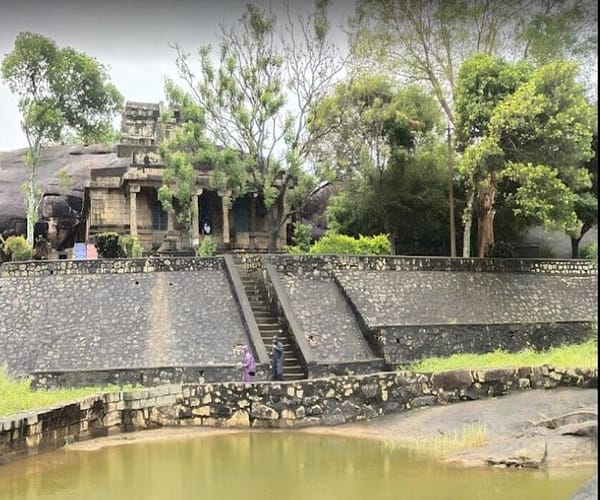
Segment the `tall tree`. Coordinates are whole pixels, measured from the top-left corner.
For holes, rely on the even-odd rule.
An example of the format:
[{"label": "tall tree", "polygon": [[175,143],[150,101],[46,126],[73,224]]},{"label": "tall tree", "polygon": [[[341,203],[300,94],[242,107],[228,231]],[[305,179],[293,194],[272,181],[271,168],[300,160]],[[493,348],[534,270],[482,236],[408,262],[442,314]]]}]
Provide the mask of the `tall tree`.
[{"label": "tall tree", "polygon": [[[319,102],[311,115],[311,127],[323,137],[319,144],[320,157],[331,162],[328,166],[337,179],[342,181],[341,193],[333,198],[329,213],[331,227],[347,234],[367,234],[388,233],[395,251],[398,245],[404,252],[415,249],[414,242],[423,243],[417,235],[415,220],[423,221],[426,213],[440,215],[437,211],[440,191],[438,163],[430,161],[437,138],[433,132],[440,124],[440,115],[435,100],[418,87],[412,86],[398,89],[386,78],[380,75],[360,75],[337,85],[331,94]],[[442,180],[441,191],[443,197],[445,184]],[[420,229],[433,227],[424,223]]]},{"label": "tall tree", "polygon": [[467,57],[477,53],[506,57],[514,60],[525,59],[540,64],[555,58],[576,57],[584,59],[590,57],[597,63],[597,10],[593,1],[566,2],[555,0],[357,0],[355,16],[351,20],[353,51],[361,65],[383,65],[388,71],[406,81],[419,81],[429,84],[450,123],[454,123],[454,102],[458,68]]},{"label": "tall tree", "polygon": [[68,47],[60,49],[53,40],[40,34],[22,32],[16,38],[13,50],[3,58],[1,69],[2,78],[7,82],[11,91],[19,97],[19,107],[22,117],[21,126],[28,143],[28,151],[23,160],[26,171],[26,181],[23,188],[27,221],[27,243],[33,248],[35,223],[38,219],[38,210],[42,192],[37,182],[38,170],[43,149],[47,145],[61,141],[62,137],[75,135],[85,142],[102,140],[112,132],[111,119],[122,106],[122,96],[110,82],[105,68],[93,58]]},{"label": "tall tree", "polygon": [[571,258],[579,258],[579,246],[582,239],[588,231],[598,224],[598,134],[597,130],[594,132],[592,145],[593,157],[585,165],[591,179],[591,185],[584,187],[576,192],[577,198],[575,202],[575,211],[579,222],[574,230],[569,233],[571,241]]},{"label": "tall tree", "polygon": [[[286,19],[281,33],[278,29],[276,16],[250,4],[236,27],[220,26],[218,64],[213,64],[211,47],[200,48],[200,72],[197,76],[192,70],[188,54],[176,45],[179,73],[185,84],[185,90],[205,112],[207,137],[214,145],[215,183],[236,184],[239,194],[254,193],[252,200],[263,199],[267,210],[269,241],[269,251],[275,251],[280,230],[288,215],[285,200],[289,187],[295,184],[309,158],[314,138],[306,126],[309,109],[327,90],[342,70],[343,64],[334,45],[328,40],[327,0],[318,0],[314,12],[307,16],[293,15],[287,3],[285,7]],[[251,206],[251,233],[254,225]]]},{"label": "tall tree", "polygon": [[583,87],[576,82],[577,68],[575,64],[557,60],[529,73],[518,65],[511,65],[490,57],[476,56],[461,68],[459,83],[459,134],[461,138],[470,137],[470,144],[465,151],[462,164],[462,171],[470,191],[469,200],[475,200],[478,223],[478,256],[483,257],[494,242],[494,203],[500,179],[509,179],[517,186],[509,195],[517,213],[534,219],[548,226],[563,229],[568,233],[577,229],[577,218],[575,210],[576,193],[592,184],[582,164],[591,157],[591,143],[595,112],[586,100]]}]

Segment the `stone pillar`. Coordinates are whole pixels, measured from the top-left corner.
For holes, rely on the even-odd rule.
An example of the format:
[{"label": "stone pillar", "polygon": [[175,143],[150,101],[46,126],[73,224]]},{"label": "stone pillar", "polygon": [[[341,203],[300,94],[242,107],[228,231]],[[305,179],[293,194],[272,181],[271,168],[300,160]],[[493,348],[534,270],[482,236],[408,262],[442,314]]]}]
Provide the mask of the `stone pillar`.
[{"label": "stone pillar", "polygon": [[199,188],[196,193],[192,195],[192,207],[194,207],[192,211],[191,230],[192,246],[197,246],[199,243],[199,202],[198,204],[199,197],[202,193],[204,189]]},{"label": "stone pillar", "polygon": [[221,197],[222,207],[222,213],[223,223],[222,232],[223,242],[226,246],[230,243],[229,232],[229,204],[225,201],[224,197],[228,197],[231,195],[231,191],[228,190],[224,191],[219,190],[217,194]]},{"label": "stone pillar", "polygon": [[130,185],[129,188],[130,217],[130,236],[137,238],[138,234],[137,225],[137,195],[140,191],[140,186]]}]

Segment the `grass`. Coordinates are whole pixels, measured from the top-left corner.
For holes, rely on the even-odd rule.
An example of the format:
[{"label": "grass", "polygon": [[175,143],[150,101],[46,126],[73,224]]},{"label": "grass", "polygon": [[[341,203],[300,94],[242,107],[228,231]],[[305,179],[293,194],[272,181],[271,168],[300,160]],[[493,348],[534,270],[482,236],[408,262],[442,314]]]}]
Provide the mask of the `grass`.
[{"label": "grass", "polygon": [[[498,351],[482,355],[470,354],[458,354],[445,358],[429,358],[401,367],[408,370],[423,372],[437,372],[455,369],[468,369],[472,370],[492,368],[506,368],[526,366],[541,366],[546,364],[564,368],[574,367],[581,368],[597,368],[597,339],[594,338],[582,344],[561,346],[544,352],[537,352],[528,349],[517,353]],[[29,379],[11,379],[4,368],[0,367],[0,417],[12,415],[23,411],[50,406],[55,404],[74,400],[95,394],[135,389],[133,386],[122,387],[114,386],[32,391]],[[439,443],[432,443],[433,447],[445,448],[450,445],[443,441]],[[462,440],[456,436],[451,440],[445,436],[449,443]]]},{"label": "grass", "polygon": [[478,422],[474,422],[466,425],[459,429],[448,433],[441,433],[436,436],[426,437],[420,436],[408,442],[404,442],[400,445],[396,443],[390,442],[386,443],[388,447],[393,448],[397,446],[415,451],[421,454],[433,455],[438,458],[444,458],[461,451],[481,447],[488,443],[488,431],[486,426]]},{"label": "grass", "polygon": [[582,344],[572,345],[566,345],[540,352],[529,349],[514,353],[499,350],[485,354],[456,354],[445,358],[435,357],[425,359],[400,367],[407,370],[425,372],[438,372],[457,369],[468,369],[472,370],[494,368],[514,368],[524,366],[535,366],[550,365],[560,368],[598,368],[598,362],[597,357],[598,353],[596,337]]},{"label": "grass", "polygon": [[24,411],[50,406],[55,404],[62,403],[97,394],[122,390],[128,390],[134,388],[129,386],[127,387],[111,386],[103,387],[88,387],[73,389],[65,389],[32,391],[30,388],[30,381],[28,378],[16,379],[9,377],[5,369],[0,366],[0,417],[6,417]]}]

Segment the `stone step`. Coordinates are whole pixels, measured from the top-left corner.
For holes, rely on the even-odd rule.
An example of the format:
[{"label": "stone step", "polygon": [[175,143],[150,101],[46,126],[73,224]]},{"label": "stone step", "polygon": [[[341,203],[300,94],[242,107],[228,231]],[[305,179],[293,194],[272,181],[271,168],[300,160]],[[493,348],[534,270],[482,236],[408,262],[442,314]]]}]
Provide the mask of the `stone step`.
[{"label": "stone step", "polygon": [[273,320],[272,322],[263,322],[259,323],[257,322],[258,329],[262,332],[282,332],[282,326],[277,323]]}]

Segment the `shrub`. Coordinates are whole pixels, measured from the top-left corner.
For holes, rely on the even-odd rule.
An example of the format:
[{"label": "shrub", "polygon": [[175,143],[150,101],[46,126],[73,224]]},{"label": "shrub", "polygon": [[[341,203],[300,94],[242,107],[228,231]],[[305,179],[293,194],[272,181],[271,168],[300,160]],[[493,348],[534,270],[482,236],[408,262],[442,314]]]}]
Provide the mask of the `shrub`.
[{"label": "shrub", "polygon": [[366,236],[360,235],[358,239],[347,235],[333,233],[327,233],[310,247],[310,253],[317,254],[338,254],[361,255],[386,255],[391,253],[391,244],[387,235]]},{"label": "shrub", "polygon": [[203,239],[198,249],[197,254],[199,256],[213,256],[216,252],[216,244],[212,240],[210,236],[206,235]]},{"label": "shrub", "polygon": [[515,258],[515,252],[513,246],[503,241],[500,241],[489,248],[486,256],[492,258]]},{"label": "shrub", "polygon": [[285,251],[289,253],[295,254],[308,253],[310,250],[310,243],[312,227],[310,224],[303,224],[298,222],[294,224],[294,228],[293,237],[294,245],[285,247]]},{"label": "shrub", "polygon": [[550,247],[546,245],[541,245],[538,250],[538,254],[540,258],[546,258],[551,259],[556,258],[556,252]]},{"label": "shrub", "polygon": [[584,259],[597,260],[597,244],[595,243],[590,243],[586,245],[580,250],[580,258]]},{"label": "shrub", "polygon": [[26,238],[22,236],[12,236],[7,238],[5,242],[5,250],[8,255],[10,255],[10,259],[13,261],[19,261],[30,260],[32,256],[32,249],[28,246]]},{"label": "shrub", "polygon": [[119,258],[125,255],[121,246],[119,243],[119,235],[115,232],[105,232],[103,233],[99,233],[95,235],[96,243],[95,243],[99,256],[103,258]]},{"label": "shrub", "polygon": [[143,248],[136,238],[130,235],[126,235],[121,237],[120,242],[121,247],[125,255],[130,258],[138,258],[142,257],[143,252]]}]

